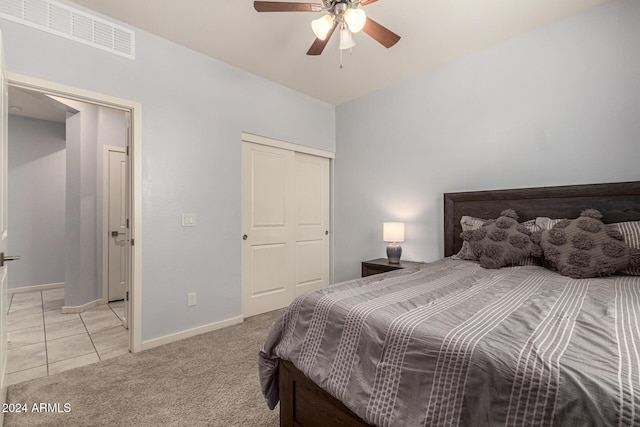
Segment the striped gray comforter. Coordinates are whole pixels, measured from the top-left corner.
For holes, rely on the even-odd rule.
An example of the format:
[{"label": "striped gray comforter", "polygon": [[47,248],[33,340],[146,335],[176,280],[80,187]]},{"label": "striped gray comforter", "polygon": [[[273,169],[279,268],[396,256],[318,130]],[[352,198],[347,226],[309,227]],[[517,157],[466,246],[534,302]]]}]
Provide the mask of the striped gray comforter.
[{"label": "striped gray comforter", "polygon": [[640,277],[628,276],[575,280],[535,266],[486,270],[472,262],[447,259],[418,267],[341,283],[303,295],[294,301],[273,328],[259,356],[260,378],[268,405],[273,408],[279,400],[277,385],[278,358],[289,360],[317,384],[344,403],[365,421],[380,426],[553,426],[621,426],[640,425]]}]

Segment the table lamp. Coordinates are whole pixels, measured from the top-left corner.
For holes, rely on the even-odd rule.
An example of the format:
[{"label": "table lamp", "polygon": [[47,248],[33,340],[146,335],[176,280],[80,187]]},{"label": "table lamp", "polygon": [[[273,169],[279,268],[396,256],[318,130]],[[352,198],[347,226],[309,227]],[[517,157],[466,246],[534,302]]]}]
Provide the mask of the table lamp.
[{"label": "table lamp", "polygon": [[398,222],[385,222],[383,225],[383,240],[390,243],[386,250],[389,263],[394,264],[399,264],[402,251],[401,247],[398,243],[404,241],[404,232],[405,224]]}]

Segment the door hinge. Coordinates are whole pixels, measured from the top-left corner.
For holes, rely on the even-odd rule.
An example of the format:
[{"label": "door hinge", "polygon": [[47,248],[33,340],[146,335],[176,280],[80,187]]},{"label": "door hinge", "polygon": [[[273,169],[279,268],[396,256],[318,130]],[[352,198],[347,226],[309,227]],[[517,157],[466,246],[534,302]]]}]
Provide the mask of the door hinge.
[{"label": "door hinge", "polygon": [[129,146],[126,146],[126,155],[129,156]]},{"label": "door hinge", "polygon": [[126,291],[126,301],[129,301],[129,291]]},{"label": "door hinge", "polygon": [[131,246],[134,246],[135,242],[134,244],[134,240],[135,239],[131,238]]},{"label": "door hinge", "polygon": [[129,218],[127,218],[126,221],[126,227],[128,230],[129,226]]}]

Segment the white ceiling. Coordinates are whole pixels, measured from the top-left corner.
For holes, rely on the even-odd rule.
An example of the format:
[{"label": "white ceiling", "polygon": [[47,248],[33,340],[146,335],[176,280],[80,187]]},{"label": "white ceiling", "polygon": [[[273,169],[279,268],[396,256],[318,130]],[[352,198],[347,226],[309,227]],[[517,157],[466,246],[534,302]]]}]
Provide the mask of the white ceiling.
[{"label": "white ceiling", "polygon": [[9,110],[9,115],[14,115],[51,121],[61,123],[65,123],[66,119],[66,108],[46,95],[9,86],[8,90]]},{"label": "white ceiling", "polygon": [[337,31],[320,57],[307,56],[306,52],[315,38],[310,27],[310,21],[322,15],[318,12],[257,13],[251,0],[73,0],[78,4],[152,33],[331,104],[337,105],[446,63],[471,53],[604,3],[611,0],[381,0],[365,7],[366,15],[403,37],[393,48],[386,49],[362,32],[357,35],[353,54],[344,56],[344,68],[339,68],[340,60]]}]

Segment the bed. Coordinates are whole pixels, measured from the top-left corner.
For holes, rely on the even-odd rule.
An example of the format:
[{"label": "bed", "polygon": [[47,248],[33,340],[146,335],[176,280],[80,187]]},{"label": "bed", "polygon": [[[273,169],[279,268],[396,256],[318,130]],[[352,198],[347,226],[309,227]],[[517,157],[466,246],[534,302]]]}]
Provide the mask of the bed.
[{"label": "bed", "polygon": [[[628,276],[575,280],[537,266],[519,266],[487,271],[474,262],[446,258],[430,264],[341,283],[308,294],[294,301],[271,331],[259,356],[260,380],[269,406],[280,402],[281,426],[508,425],[640,425],[640,302],[640,277]],[[604,224],[640,220],[640,182],[455,193],[444,194],[444,255],[449,258],[462,248],[461,217],[496,218],[506,208],[515,209],[523,222],[540,217],[573,218],[589,207],[600,210]]]}]

